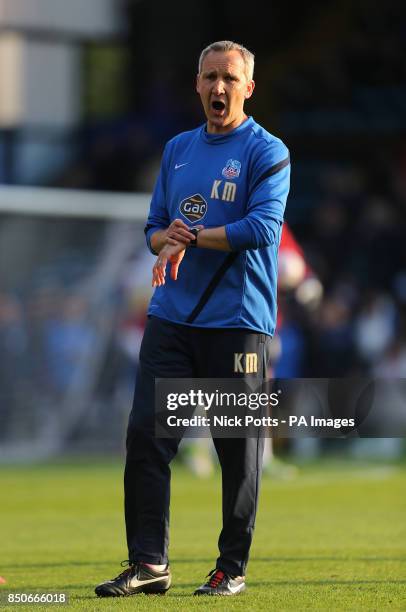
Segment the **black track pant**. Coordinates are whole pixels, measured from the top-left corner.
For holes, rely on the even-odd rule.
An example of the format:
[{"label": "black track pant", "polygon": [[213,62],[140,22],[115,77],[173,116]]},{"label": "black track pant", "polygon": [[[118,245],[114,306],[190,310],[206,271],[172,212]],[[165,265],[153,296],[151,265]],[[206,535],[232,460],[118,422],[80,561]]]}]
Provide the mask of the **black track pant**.
[{"label": "black track pant", "polygon": [[[170,463],[176,454],[181,439],[161,439],[154,436],[154,378],[209,378],[256,377],[261,379],[265,376],[269,336],[244,329],[210,329],[185,326],[171,323],[152,316],[148,321],[141,346],[133,406],[129,419],[127,435],[127,457],[125,471],[125,513],[128,549],[130,562],[142,561],[154,564],[168,563],[169,510],[170,498]],[[222,494],[223,526],[218,542],[220,554],[216,566],[231,574],[244,575],[252,540],[257,506],[263,453],[263,437],[251,438],[215,438],[214,442],[222,470]],[[235,373],[234,353],[258,353],[258,372],[253,374]]]}]

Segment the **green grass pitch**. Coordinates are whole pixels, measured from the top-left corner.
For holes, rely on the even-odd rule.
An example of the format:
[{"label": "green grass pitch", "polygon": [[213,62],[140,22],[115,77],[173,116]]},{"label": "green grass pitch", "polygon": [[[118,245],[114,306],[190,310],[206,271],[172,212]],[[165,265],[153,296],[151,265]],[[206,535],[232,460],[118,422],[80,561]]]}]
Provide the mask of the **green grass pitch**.
[{"label": "green grass pitch", "polygon": [[[220,526],[220,474],[200,481],[180,467],[173,468],[172,491],[171,561],[174,585],[165,597],[144,595],[115,599],[97,599],[92,592],[96,584],[119,573],[121,560],[126,559],[122,507],[122,464],[116,460],[59,462],[50,465],[0,468],[1,495],[0,508],[0,573],[8,582],[0,587],[0,609],[65,610],[215,610],[357,610],[406,609],[406,464],[365,464],[325,461],[300,469],[297,479],[283,482],[264,477],[256,530],[247,577],[247,592],[234,598],[194,598],[190,595],[213,567],[217,552],[216,544]],[[70,605],[6,605],[5,598],[9,591],[20,593],[63,591],[69,593]]]}]

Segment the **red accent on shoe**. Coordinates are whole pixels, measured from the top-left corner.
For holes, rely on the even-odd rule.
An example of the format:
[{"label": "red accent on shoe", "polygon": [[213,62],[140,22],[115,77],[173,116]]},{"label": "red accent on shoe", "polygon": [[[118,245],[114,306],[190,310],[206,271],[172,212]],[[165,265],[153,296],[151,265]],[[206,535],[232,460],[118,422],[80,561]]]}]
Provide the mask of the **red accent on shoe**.
[{"label": "red accent on shoe", "polygon": [[224,576],[224,572],[220,570],[216,570],[214,574],[212,576],[210,580],[209,585],[211,588],[216,588],[221,581],[223,580]]}]

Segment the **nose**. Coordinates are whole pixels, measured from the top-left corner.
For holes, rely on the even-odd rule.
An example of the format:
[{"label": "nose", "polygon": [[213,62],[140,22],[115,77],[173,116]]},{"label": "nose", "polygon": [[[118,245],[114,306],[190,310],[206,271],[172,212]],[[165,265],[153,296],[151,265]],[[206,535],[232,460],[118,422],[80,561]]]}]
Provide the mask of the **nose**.
[{"label": "nose", "polygon": [[217,96],[221,95],[224,93],[225,93],[224,81],[221,79],[217,79],[215,83],[213,85],[212,93]]}]

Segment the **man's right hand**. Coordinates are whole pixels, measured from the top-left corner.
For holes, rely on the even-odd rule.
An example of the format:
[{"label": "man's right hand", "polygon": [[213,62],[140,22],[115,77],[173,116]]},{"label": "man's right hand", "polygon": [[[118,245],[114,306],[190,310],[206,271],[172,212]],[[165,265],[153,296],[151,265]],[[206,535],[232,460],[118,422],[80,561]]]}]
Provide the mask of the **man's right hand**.
[{"label": "man's right hand", "polygon": [[185,244],[176,243],[176,245],[165,245],[161,250],[153,267],[152,287],[160,286],[165,284],[166,268],[168,261],[171,265],[170,273],[171,279],[176,281],[178,272],[179,266],[185,254]]}]

